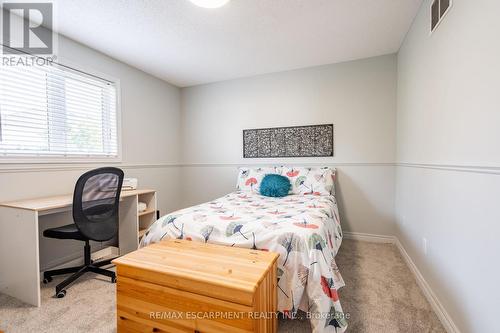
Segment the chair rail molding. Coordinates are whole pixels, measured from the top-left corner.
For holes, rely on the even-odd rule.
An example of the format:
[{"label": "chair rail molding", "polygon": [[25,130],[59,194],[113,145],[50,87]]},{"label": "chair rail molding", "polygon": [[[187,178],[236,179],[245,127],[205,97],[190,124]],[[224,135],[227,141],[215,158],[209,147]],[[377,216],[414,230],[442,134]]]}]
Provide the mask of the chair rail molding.
[{"label": "chair rail molding", "polygon": [[86,170],[101,167],[104,165],[118,167],[124,169],[149,169],[176,168],[181,167],[181,164],[175,163],[152,163],[150,164],[146,163],[142,164],[122,163],[116,163],[111,162],[107,163],[84,163],[62,164],[12,164],[0,165],[0,173],[10,173],[33,172],[65,171],[80,170]]},{"label": "chair rail molding", "polygon": [[441,170],[461,172],[478,173],[485,174],[491,174],[500,175],[500,166],[476,166],[456,164],[440,164],[422,163],[418,163],[400,162],[395,164],[399,167],[412,168],[419,168],[428,169]]}]

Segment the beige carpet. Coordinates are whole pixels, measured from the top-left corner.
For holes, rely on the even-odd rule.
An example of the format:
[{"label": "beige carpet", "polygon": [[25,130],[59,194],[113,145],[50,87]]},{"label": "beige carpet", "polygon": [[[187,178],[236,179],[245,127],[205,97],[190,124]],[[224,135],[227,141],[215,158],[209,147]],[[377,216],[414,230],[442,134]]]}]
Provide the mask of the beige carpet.
[{"label": "beige carpet", "polygon": [[[368,243],[349,240],[344,240],[336,260],[347,286],[340,290],[340,298],[344,311],[350,315],[348,332],[373,332],[378,333],[405,332],[403,333],[445,332],[438,319],[431,309],[417,285],[411,273],[396,249],[393,245]],[[60,279],[56,279],[42,289],[42,308],[36,308],[28,306],[10,297],[0,294],[0,329],[7,333],[16,332],[116,332],[114,309],[115,298],[114,285],[107,279],[90,274],[69,288],[66,297],[62,299],[53,298],[53,288]],[[291,332],[300,333],[311,332],[307,320],[280,320],[279,325],[279,332]]]}]

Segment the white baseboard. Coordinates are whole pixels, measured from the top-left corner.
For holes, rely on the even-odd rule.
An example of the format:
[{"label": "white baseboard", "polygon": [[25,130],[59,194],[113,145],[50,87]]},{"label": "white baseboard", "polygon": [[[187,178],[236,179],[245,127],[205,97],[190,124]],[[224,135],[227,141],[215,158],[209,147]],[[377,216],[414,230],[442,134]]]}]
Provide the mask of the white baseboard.
[{"label": "white baseboard", "polygon": [[381,243],[390,243],[396,245],[407,265],[415,277],[417,284],[420,288],[447,332],[450,333],[460,333],[458,328],[425,279],[397,237],[393,236],[378,235],[352,232],[344,232],[344,238],[363,241]]},{"label": "white baseboard", "polygon": [[395,243],[407,265],[415,276],[417,284],[418,284],[431,306],[441,322],[448,333],[460,333],[459,329],[455,324],[452,319],[431,288],[411,258],[406,251],[399,239],[395,238],[396,242]]},{"label": "white baseboard", "polygon": [[363,241],[377,243],[387,243],[394,244],[395,242],[395,237],[393,236],[380,235],[364,233],[350,232],[344,232],[343,237],[346,239],[358,240]]}]

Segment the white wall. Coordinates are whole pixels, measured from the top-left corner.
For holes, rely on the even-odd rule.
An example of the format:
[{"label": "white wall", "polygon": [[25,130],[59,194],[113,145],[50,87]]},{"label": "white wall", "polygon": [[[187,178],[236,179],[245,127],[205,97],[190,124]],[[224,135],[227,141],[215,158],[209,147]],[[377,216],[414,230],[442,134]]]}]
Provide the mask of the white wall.
[{"label": "white wall", "polygon": [[[122,135],[123,156],[122,162],[116,165],[124,169],[126,177],[139,177],[139,186],[143,188],[152,188],[158,190],[158,203],[162,214],[181,207],[181,202],[178,195],[180,150],[179,143],[180,105],[180,92],[178,88],[66,38],[60,36],[58,57],[82,67],[102,73],[120,80],[121,87]],[[69,193],[73,191],[76,180],[84,171],[94,168],[96,164],[62,165],[9,165],[0,163],[0,202],[28,198]],[[60,247],[61,255],[68,255],[68,247]],[[45,251],[45,241],[42,240],[41,252]],[[81,249],[76,245],[76,253],[81,254]],[[44,258],[44,263],[54,258]],[[72,223],[71,218],[65,223]],[[52,240],[52,244],[59,242]],[[9,221],[0,221],[5,224]]]},{"label": "white wall", "polygon": [[[184,199],[185,206],[209,200],[235,189],[237,165],[258,164],[288,164],[303,165],[309,163],[317,163],[336,166],[339,172],[337,191],[345,230],[383,234],[393,234],[394,187],[396,88],[396,55],[389,55],[369,59],[265,75],[185,88],[181,90],[183,165]],[[242,159],[242,130],[248,128],[306,125],[331,123],[335,124],[335,157],[326,158]]]},{"label": "white wall", "polygon": [[[396,200],[398,237],[458,327],[463,332],[498,332],[497,316],[500,305],[499,271],[500,244],[498,240],[500,215],[499,205],[500,191],[500,132],[497,127],[500,122],[500,46],[498,42],[500,2],[495,0],[465,1],[456,0],[450,12],[436,31],[429,36],[429,0],[425,0],[423,5],[398,55],[398,90],[397,139],[398,145],[397,196]],[[428,238],[428,252],[424,254],[422,240]]]}]

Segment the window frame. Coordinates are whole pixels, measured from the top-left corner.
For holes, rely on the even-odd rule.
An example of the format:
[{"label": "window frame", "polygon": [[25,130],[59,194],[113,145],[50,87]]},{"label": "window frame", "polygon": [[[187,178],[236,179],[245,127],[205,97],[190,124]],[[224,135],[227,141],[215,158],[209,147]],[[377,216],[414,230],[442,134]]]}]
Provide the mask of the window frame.
[{"label": "window frame", "polygon": [[117,155],[113,156],[83,155],[71,156],[53,155],[55,156],[45,155],[40,155],[32,154],[24,156],[0,156],[0,165],[11,164],[81,164],[122,163],[122,129],[121,94],[121,87],[120,80],[107,74],[98,71],[78,64],[76,64],[69,60],[59,56],[56,63],[74,70],[100,78],[110,82],[115,85],[116,93],[116,117]]}]

